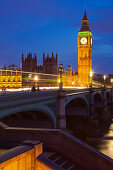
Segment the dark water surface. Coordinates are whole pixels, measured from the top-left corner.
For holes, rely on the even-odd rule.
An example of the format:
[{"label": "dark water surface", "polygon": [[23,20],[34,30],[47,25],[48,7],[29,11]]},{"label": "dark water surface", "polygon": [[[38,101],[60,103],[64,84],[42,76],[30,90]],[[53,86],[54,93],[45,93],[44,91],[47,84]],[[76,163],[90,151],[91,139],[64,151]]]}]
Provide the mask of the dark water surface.
[{"label": "dark water surface", "polygon": [[93,147],[104,154],[112,158],[113,160],[113,119],[112,122],[109,128],[106,133],[103,133],[105,134],[101,137],[99,137],[91,139],[86,139],[86,142]]}]

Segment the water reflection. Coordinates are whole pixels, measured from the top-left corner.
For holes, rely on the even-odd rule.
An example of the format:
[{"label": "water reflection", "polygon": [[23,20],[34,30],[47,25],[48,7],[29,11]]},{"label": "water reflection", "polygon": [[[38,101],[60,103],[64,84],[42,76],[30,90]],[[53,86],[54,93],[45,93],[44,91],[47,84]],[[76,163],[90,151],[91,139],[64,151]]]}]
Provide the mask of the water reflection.
[{"label": "water reflection", "polygon": [[89,144],[95,148],[99,151],[112,158],[113,158],[113,122],[110,126],[108,131],[101,137],[94,139],[88,139],[87,142]]}]

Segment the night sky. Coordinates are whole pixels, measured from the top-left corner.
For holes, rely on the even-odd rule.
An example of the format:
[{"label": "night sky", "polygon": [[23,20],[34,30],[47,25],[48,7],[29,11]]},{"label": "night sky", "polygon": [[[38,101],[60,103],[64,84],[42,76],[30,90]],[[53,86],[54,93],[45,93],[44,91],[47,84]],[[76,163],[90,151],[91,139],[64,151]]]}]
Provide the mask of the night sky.
[{"label": "night sky", "polygon": [[78,0],[0,0],[0,62],[0,67],[3,67],[4,63],[6,65],[15,64],[19,66],[21,58],[22,50],[25,56],[29,51],[37,54],[38,62],[39,65],[42,64],[42,60],[43,52],[51,54],[53,50],[54,53],[58,52],[58,62],[62,61],[66,69],[69,64],[73,67],[73,70],[77,71],[77,34],[80,28],[86,4],[87,14],[89,20],[90,28],[93,34],[93,68],[96,73],[113,73],[113,0]]}]

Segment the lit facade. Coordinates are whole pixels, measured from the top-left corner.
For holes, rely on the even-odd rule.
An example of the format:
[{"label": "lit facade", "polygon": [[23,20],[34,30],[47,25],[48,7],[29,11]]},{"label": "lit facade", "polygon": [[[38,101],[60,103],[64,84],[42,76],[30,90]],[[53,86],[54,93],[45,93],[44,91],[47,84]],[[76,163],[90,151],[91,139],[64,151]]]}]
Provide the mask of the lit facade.
[{"label": "lit facade", "polygon": [[[76,86],[77,86],[78,76],[74,73],[76,72],[72,71],[72,67],[69,65],[67,70],[63,70],[62,77],[63,87]],[[59,86],[60,80],[60,76],[59,76],[58,77],[58,80],[57,81]],[[58,71],[58,76],[59,74],[59,73]]]},{"label": "lit facade", "polygon": [[89,23],[86,12],[86,8],[85,7],[85,12],[83,17],[82,22],[81,28],[78,34],[78,85],[81,85],[86,86],[90,84],[92,80],[91,80],[92,78],[90,76],[90,72],[92,72],[92,35],[91,31],[89,27]]},{"label": "lit facade", "polygon": [[0,85],[1,89],[3,87],[12,87],[10,88],[15,87],[22,87],[22,75],[21,71],[15,70],[16,71],[12,70],[2,70],[1,68],[0,73]]},{"label": "lit facade", "polygon": [[[23,54],[22,53],[21,63],[21,67],[22,71],[27,72],[43,73],[45,74],[39,74],[38,77],[37,85],[41,87],[46,86],[56,86],[57,84],[57,75],[56,77],[58,70],[57,57],[57,53],[56,53],[55,57],[52,51],[52,56],[50,57],[48,53],[46,58],[45,53],[43,53],[43,65],[38,65],[36,53],[34,56],[34,58],[30,52],[25,58]],[[23,85],[26,86],[26,85],[33,86],[35,83],[36,85],[34,78],[35,75],[34,74],[30,76],[30,73],[26,74],[28,73],[23,73],[22,78],[23,76]],[[48,75],[49,74],[51,75]]]}]

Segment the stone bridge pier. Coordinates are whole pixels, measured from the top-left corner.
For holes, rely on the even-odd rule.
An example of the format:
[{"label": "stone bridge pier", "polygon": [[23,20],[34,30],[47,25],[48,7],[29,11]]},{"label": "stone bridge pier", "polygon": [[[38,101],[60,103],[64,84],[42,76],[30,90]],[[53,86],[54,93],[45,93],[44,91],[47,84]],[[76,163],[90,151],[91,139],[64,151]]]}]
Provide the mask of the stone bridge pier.
[{"label": "stone bridge pier", "polygon": [[[81,121],[83,117],[83,121],[88,118],[93,120],[97,115],[105,117],[101,110],[106,108],[111,111],[113,110],[113,89],[109,88],[89,88],[91,89],[70,90],[48,91],[44,91],[33,93],[32,92],[12,95],[14,94],[0,96],[0,120],[9,125],[10,126],[23,126],[28,127],[49,128],[55,128],[64,129],[70,124],[75,127],[75,120],[78,125],[78,123],[77,119]],[[107,118],[108,114],[106,109],[105,115]]]},{"label": "stone bridge pier", "polygon": [[[83,105],[78,105],[79,109],[81,109],[81,113],[80,116],[81,116],[88,117],[92,119],[94,119],[96,112],[95,114],[95,110],[97,107],[102,109],[102,112],[99,114],[104,117],[103,118],[108,116],[109,118],[109,113],[107,113],[109,109],[108,109],[111,104],[112,106],[113,100],[113,89],[103,88],[99,89],[91,88],[88,92],[84,92],[86,91],[77,94],[73,93],[71,97],[71,94],[67,99],[66,96],[66,92],[62,90],[63,91],[58,91],[57,100],[57,121],[56,119],[57,128],[61,129],[65,129],[66,127],[66,100],[70,100],[68,104],[70,104],[70,110],[73,109],[73,105],[71,105],[71,102],[74,101],[76,106],[76,102],[78,98],[79,100],[77,101],[83,100],[86,105],[86,114],[82,113],[82,111],[81,107],[83,107]],[[76,116],[78,116],[80,115],[76,115],[76,113],[72,111]],[[72,98],[73,99],[68,99],[68,98]]]},{"label": "stone bridge pier", "polygon": [[60,90],[58,91],[57,102],[57,128],[61,129],[65,129],[66,127],[66,123],[65,108],[65,93],[62,89],[62,91]]},{"label": "stone bridge pier", "polygon": [[93,116],[95,112],[94,101],[94,91],[91,87],[89,97],[89,112],[90,116]]}]

